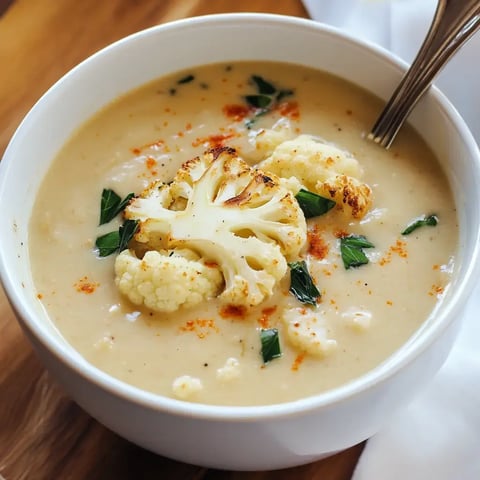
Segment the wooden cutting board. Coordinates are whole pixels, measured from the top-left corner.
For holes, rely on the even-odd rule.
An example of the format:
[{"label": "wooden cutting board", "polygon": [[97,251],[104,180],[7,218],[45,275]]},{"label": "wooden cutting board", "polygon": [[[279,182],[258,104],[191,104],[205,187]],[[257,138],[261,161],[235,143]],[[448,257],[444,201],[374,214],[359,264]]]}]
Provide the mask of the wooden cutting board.
[{"label": "wooden cutting board", "polygon": [[[0,475],[7,480],[118,480],[129,479],[240,480],[247,479],[267,480],[308,479],[349,480],[363,446],[359,445],[327,459],[307,466],[272,472],[232,472],[207,469],[180,463],[152,454],[122,439],[99,424],[83,411],[57,387],[35,356],[29,344],[22,335],[2,290],[0,288]],[[0,156],[22,118],[44,91],[68,70],[94,52],[123,36],[153,25],[180,18],[202,14],[244,11],[279,13],[307,17],[301,0],[44,0],[0,0]]]}]

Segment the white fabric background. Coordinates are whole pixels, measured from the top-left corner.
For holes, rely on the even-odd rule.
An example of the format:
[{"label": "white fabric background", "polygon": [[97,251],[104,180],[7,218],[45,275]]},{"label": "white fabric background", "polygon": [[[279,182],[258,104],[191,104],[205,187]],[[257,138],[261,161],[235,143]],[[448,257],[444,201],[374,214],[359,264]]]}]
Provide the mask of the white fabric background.
[{"label": "white fabric background", "polygon": [[[352,480],[480,480],[480,280],[468,304],[461,333],[447,361],[435,378],[407,408],[395,415],[384,429],[368,441]],[[436,0],[303,0],[312,18],[339,27],[353,34],[381,45],[411,63],[429,27],[436,5]],[[467,43],[445,67],[434,82],[449,98],[466,121],[478,142],[480,142],[480,31]]]}]

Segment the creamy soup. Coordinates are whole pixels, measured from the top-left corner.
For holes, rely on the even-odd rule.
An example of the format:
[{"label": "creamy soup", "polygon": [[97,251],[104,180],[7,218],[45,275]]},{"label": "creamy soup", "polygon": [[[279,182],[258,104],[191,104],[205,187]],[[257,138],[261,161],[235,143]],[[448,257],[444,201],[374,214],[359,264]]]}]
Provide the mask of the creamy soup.
[{"label": "creamy soup", "polygon": [[[382,106],[378,99],[347,82],[318,71],[287,64],[243,62],[205,66],[162,78],[116,100],[83,125],[61,150],[41,186],[31,220],[29,245],[34,278],[40,301],[65,339],[91,363],[117,378],[148,391],[202,403],[228,405],[276,404],[316,394],[348,382],[377,366],[408,340],[441,300],[451,278],[457,241],[457,219],[449,185],[435,158],[417,134],[405,127],[388,152],[364,138]],[[339,204],[325,213],[305,220],[299,217],[295,228],[304,229],[305,241],[294,255],[284,255],[289,268],[270,290],[264,284],[260,290],[265,298],[245,306],[221,297],[227,254],[204,258],[194,249],[202,265],[219,271],[215,293],[193,306],[188,298],[175,309],[177,290],[201,288],[194,282],[188,288],[176,277],[159,279],[167,290],[164,312],[156,304],[146,303],[118,287],[115,280],[118,252],[100,257],[97,238],[118,229],[124,220],[121,212],[99,227],[102,190],[113,191],[123,200],[129,193],[139,194],[155,181],[171,182],[181,164],[214,147],[217,155],[238,155],[250,165],[275,164],[271,157],[277,155],[287,171],[304,147],[306,152],[320,144],[322,148],[333,148],[355,164],[354,185],[369,197],[361,213],[355,212],[357,199],[342,206],[332,187],[321,188]],[[292,292],[291,270],[301,261],[318,292],[307,304]],[[196,212],[205,217],[191,222],[197,230],[203,224],[211,237],[223,210]],[[317,170],[304,167],[302,185],[316,181]],[[253,248],[249,262],[253,270],[261,271],[263,267]],[[236,234],[247,242],[255,233],[248,224]],[[138,258],[155,247],[136,244]],[[407,226],[420,218],[419,226],[409,234],[402,234]],[[264,178],[279,183],[278,178],[266,169]],[[348,237],[363,240],[348,250]],[[350,252],[360,262],[351,264],[345,258]],[[280,187],[297,195],[299,186]],[[218,153],[224,145],[236,150]],[[177,247],[162,251],[167,258]],[[281,156],[281,149],[287,152],[287,160]],[[271,248],[271,238],[264,241]]]}]

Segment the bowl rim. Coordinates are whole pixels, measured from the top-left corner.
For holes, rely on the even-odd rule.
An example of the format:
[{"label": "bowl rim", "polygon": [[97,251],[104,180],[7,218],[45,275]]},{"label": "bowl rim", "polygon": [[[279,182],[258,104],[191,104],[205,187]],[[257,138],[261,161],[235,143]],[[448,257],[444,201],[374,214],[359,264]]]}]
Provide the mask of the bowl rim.
[{"label": "bowl rim", "polygon": [[[64,345],[41,329],[35,318],[25,307],[21,289],[7,268],[8,258],[5,249],[0,248],[0,279],[21,325],[54,356],[86,381],[94,384],[101,389],[122,399],[148,409],[180,416],[194,417],[198,419],[240,421],[245,422],[295,416],[341,403],[374,387],[399,373],[407,364],[411,363],[425,351],[452,323],[455,311],[459,310],[474,287],[473,277],[480,274],[480,232],[476,231],[474,254],[466,268],[464,276],[459,280],[449,302],[419,342],[401,347],[402,355],[386,367],[384,362],[361,376],[336,388],[311,396],[291,401],[269,405],[227,406],[196,403],[177,399],[146,391],[111,376],[87,361],[78,363],[78,353],[70,346]],[[98,57],[108,55],[113,51],[134,40],[174,29],[185,29],[215,22],[216,24],[241,21],[246,24],[253,22],[264,22],[322,32],[339,38],[346,42],[368,50],[387,64],[395,67],[403,72],[408,67],[405,62],[384,48],[334,27],[309,19],[277,14],[244,12],[202,15],[168,22],[150,27],[129,35],[110,44],[88,57],[64,75],[45,92],[26,115],[9,142],[0,165],[0,198],[2,193],[6,170],[12,159],[18,134],[33,113],[55,87]],[[431,96],[449,119],[456,134],[460,137],[476,162],[476,176],[480,183],[480,154],[477,144],[465,123],[451,103],[436,87],[432,86],[427,94]]]}]

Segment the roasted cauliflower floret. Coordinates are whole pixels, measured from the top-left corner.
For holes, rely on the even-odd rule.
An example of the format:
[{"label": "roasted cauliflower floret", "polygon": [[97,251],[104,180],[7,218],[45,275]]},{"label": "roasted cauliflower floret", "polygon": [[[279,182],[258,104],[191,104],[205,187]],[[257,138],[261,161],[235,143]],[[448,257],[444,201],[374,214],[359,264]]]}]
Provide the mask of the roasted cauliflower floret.
[{"label": "roasted cauliflower floret", "polygon": [[355,178],[344,175],[337,175],[321,183],[317,183],[316,190],[317,193],[327,198],[331,198],[355,219],[363,218],[370,208],[371,204],[371,190],[368,185],[361,182]]},{"label": "roasted cauliflower floret", "polygon": [[121,252],[117,257],[115,263],[115,282],[120,292],[136,305],[143,305],[155,311],[171,312],[183,307],[191,307],[217,295],[223,286],[223,277],[216,265],[207,265],[192,252],[185,250],[161,252],[155,250],[147,251],[141,260],[132,251],[128,249]]},{"label": "roasted cauliflower floret", "polygon": [[319,312],[311,309],[301,308],[296,308],[286,309],[283,314],[282,319],[285,325],[288,341],[295,347],[313,356],[323,357],[333,352],[337,346],[337,341],[328,337],[328,331],[325,320]]},{"label": "roasted cauliflower floret", "polygon": [[334,146],[319,141],[308,135],[301,135],[296,138],[282,143],[276,147],[271,156],[260,162],[257,166],[265,171],[273,173],[283,178],[296,177],[306,189],[335,200],[338,208],[348,215],[356,219],[362,218],[367,212],[371,205],[371,190],[369,186],[361,182],[362,170],[357,160],[345,152]]},{"label": "roasted cauliflower floret", "polygon": [[255,157],[257,162],[270,156],[277,147],[284,142],[290,140],[294,137],[290,123],[287,119],[282,118],[271,128],[252,131],[248,138],[250,142],[255,149]]},{"label": "roasted cauliflower floret", "polygon": [[[224,303],[249,306],[259,304],[272,293],[275,285],[287,272],[287,260],[298,255],[306,240],[306,224],[304,216],[291,191],[284,187],[276,176],[251,167],[236,155],[234,150],[226,147],[213,150],[184,164],[170,184],[155,183],[129,204],[125,210],[125,218],[139,220],[139,228],[134,238],[144,249],[166,250],[187,249],[197,253],[205,262],[216,264],[223,277],[224,287],[218,296]],[[168,291],[157,290],[159,311],[164,311],[162,305],[169,302],[162,295]],[[165,283],[175,283],[168,275]]]}]

